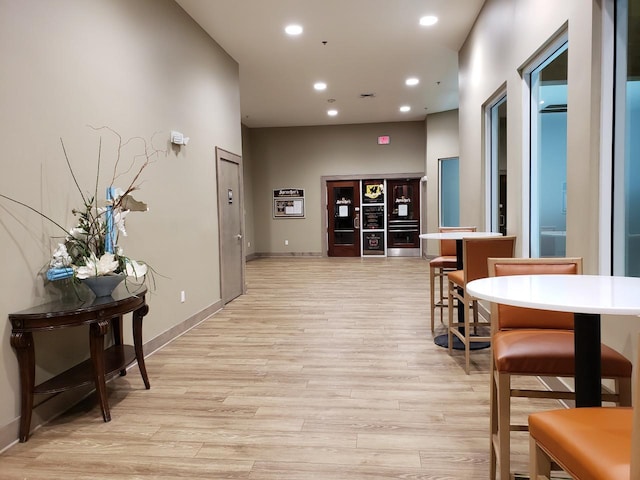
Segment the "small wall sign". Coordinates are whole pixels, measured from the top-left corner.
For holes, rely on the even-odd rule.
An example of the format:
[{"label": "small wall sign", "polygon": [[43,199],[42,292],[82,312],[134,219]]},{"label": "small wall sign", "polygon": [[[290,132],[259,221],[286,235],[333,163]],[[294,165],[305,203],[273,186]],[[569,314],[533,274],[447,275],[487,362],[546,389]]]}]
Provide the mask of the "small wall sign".
[{"label": "small wall sign", "polygon": [[282,188],[273,190],[273,218],[304,218],[304,189],[296,188]]}]

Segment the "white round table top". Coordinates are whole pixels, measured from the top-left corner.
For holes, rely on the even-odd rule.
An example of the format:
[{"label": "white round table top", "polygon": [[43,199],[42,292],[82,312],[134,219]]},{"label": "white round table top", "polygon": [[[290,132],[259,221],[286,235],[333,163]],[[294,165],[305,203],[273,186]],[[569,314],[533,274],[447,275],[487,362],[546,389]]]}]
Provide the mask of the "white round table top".
[{"label": "white round table top", "polygon": [[502,236],[502,234],[498,232],[489,232],[455,231],[449,231],[445,232],[424,233],[419,235],[419,238],[423,239],[436,240],[457,240],[465,238],[484,237],[491,237]]},{"label": "white round table top", "polygon": [[640,278],[591,275],[515,275],[509,276],[492,277],[475,280],[466,285],[467,292],[473,297],[499,303],[517,306],[576,313],[634,315],[640,314]]}]

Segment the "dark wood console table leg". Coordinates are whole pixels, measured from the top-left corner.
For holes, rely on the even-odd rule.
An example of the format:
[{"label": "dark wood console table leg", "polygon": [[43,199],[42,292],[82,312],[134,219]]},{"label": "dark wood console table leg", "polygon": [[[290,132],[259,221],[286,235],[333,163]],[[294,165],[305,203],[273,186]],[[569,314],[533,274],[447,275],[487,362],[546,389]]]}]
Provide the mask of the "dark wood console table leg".
[{"label": "dark wood console table leg", "polygon": [[148,314],[149,310],[149,306],[145,304],[140,308],[133,312],[132,321],[133,335],[135,352],[138,365],[146,389],[150,389],[150,384],[149,382],[145,364],[143,348],[142,331],[142,323],[144,316]]},{"label": "dark wood console table leg", "polygon": [[35,355],[32,334],[28,332],[24,333],[11,333],[10,343],[16,351],[19,366],[21,389],[21,414],[19,432],[19,440],[22,444],[27,441],[29,436],[33,405],[33,399],[35,383]]},{"label": "dark wood console table leg", "polygon": [[[116,345],[123,346],[123,338],[122,334],[123,330],[123,317],[124,316],[120,315],[112,318],[111,323],[113,333],[114,343]],[[124,368],[119,372],[120,376],[126,376],[126,368]]]},{"label": "dark wood console table leg", "polygon": [[99,322],[90,324],[90,353],[93,366],[95,386],[102,411],[103,418],[105,422],[109,422],[111,419],[106,389],[104,353],[104,337],[108,330],[110,320],[100,320]]}]

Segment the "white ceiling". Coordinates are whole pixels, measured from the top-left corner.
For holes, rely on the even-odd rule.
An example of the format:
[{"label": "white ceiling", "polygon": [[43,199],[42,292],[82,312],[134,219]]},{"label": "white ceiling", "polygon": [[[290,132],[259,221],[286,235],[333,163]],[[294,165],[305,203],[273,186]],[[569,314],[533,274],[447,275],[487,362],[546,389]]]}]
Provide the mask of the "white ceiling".
[{"label": "white ceiling", "polygon": [[[457,55],[485,0],[176,0],[228,54],[239,63],[242,122],[249,127],[300,126],[423,120],[426,114],[455,109],[458,105],[458,68]],[[291,22],[303,25],[304,33],[297,37],[289,37],[282,29]],[[426,15],[434,15],[440,18],[434,27],[419,26],[419,18]],[[419,77],[420,85],[408,88],[404,82],[409,75]],[[328,84],[327,90],[317,93],[312,85],[320,79]],[[339,110],[337,117],[329,117],[326,112],[330,107]],[[400,105],[411,105],[410,113],[399,112]],[[360,98],[361,94],[375,94],[375,98]]]}]

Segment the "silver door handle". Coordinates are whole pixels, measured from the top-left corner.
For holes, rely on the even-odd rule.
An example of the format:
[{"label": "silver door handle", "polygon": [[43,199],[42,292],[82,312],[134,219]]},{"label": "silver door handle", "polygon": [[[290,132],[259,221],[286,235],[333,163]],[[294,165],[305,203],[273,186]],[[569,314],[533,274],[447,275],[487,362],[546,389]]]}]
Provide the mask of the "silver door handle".
[{"label": "silver door handle", "polygon": [[236,237],[238,240],[242,239],[242,234],[237,234]]}]

